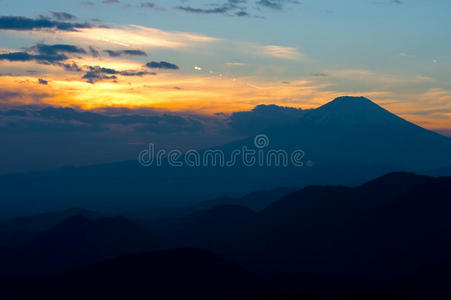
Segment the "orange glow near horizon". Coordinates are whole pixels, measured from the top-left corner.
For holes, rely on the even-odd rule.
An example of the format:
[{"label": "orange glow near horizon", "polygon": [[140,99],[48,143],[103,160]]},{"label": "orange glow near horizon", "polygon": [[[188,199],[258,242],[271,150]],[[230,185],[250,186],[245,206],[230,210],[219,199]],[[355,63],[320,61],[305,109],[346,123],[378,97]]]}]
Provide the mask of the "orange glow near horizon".
[{"label": "orange glow near horizon", "polygon": [[[315,108],[343,94],[335,91],[328,91],[329,86],[325,84],[319,84],[309,80],[296,80],[288,82],[267,82],[250,78],[231,78],[215,76],[201,76],[164,73],[139,77],[131,77],[119,76],[117,81],[104,81],[93,84],[80,80],[80,74],[65,74],[45,75],[48,85],[38,84],[38,77],[29,75],[25,76],[0,76],[0,90],[9,92],[9,99],[2,100],[9,105],[43,105],[69,107],[73,107],[85,110],[90,110],[108,107],[146,108],[165,111],[196,113],[200,114],[229,113],[242,110],[249,110],[259,104],[274,104],[283,106],[298,107],[304,109]],[[415,123],[430,129],[444,129],[451,128],[451,122],[449,116],[420,116],[414,113],[425,109],[419,100],[416,107],[412,102],[395,101],[396,97],[389,93],[373,91],[364,93],[346,93],[347,95],[364,96],[374,100],[385,108]],[[451,97],[447,94],[437,90],[428,92],[426,96],[443,97]],[[104,65],[118,68],[127,69],[130,65],[115,61],[114,65]],[[412,95],[405,95],[411,99]]]}]

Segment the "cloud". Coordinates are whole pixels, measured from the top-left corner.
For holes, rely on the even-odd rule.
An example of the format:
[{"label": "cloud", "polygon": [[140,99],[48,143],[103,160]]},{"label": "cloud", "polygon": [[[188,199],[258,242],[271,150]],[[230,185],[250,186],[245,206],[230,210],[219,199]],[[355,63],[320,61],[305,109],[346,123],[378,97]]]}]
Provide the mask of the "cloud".
[{"label": "cloud", "polygon": [[[52,65],[60,67],[64,70],[70,72],[84,72],[83,79],[90,83],[93,83],[104,80],[116,80],[118,75],[127,77],[136,76],[140,77],[146,75],[155,75],[155,73],[144,70],[117,70],[114,68],[110,68],[98,66],[93,66],[84,64],[80,65],[76,61],[68,62],[72,55],[76,59],[81,59],[82,64],[86,60],[76,56],[88,54],[95,57],[99,56],[99,52],[92,47],[89,47],[89,52],[84,49],[77,46],[66,44],[58,44],[52,45],[38,44],[29,48],[25,51],[9,52],[0,54],[0,61],[20,62],[35,61],[39,64],[46,65]],[[110,56],[116,56],[124,54],[129,55],[146,55],[145,52],[138,50],[121,50],[114,54],[110,54]],[[161,62],[160,68],[174,69],[175,65],[165,62]],[[38,83],[44,84],[39,78]],[[125,65],[115,64],[123,67]]]},{"label": "cloud", "polygon": [[71,14],[64,12],[52,12],[54,11],[50,12],[51,16],[52,17],[58,20],[62,21],[66,21],[73,20],[77,19],[77,17]]},{"label": "cloud", "polygon": [[48,107],[40,109],[20,108],[21,107],[12,110],[0,111],[0,115],[4,121],[0,123],[0,131],[18,132],[88,132],[101,132],[111,130],[115,130],[120,127],[124,130],[140,133],[149,133],[149,132],[161,134],[183,132],[203,132],[205,124],[210,120],[204,117],[195,115],[187,116],[180,114],[169,113],[159,114],[155,112],[149,115],[140,114],[139,110],[129,110],[122,113],[111,115],[87,111],[82,111],[67,107]]},{"label": "cloud", "polygon": [[352,80],[355,85],[358,82],[371,82],[375,85],[377,84],[381,84],[393,86],[397,85],[412,84],[428,83],[436,81],[433,78],[421,75],[410,76],[406,77],[401,77],[389,74],[382,74],[376,73],[366,69],[340,69],[336,70],[326,70],[325,73],[332,79],[348,80]]},{"label": "cloud", "polygon": [[140,77],[146,75],[154,75],[158,74],[154,72],[140,71],[120,71],[119,74],[123,76],[138,76]]},{"label": "cloud", "polygon": [[214,14],[222,14],[227,12],[230,10],[227,6],[223,6],[214,8],[205,9],[199,8],[195,8],[188,6],[179,6],[175,8],[189,13]]},{"label": "cloud", "polygon": [[255,3],[259,6],[268,8],[276,10],[282,10],[285,4],[300,4],[302,3],[296,0],[260,0]]},{"label": "cloud", "polygon": [[82,0],[81,5],[86,6],[95,6],[95,3],[91,1],[83,1]]},{"label": "cloud", "polygon": [[263,18],[260,16],[254,16],[249,13],[249,9],[255,8],[261,11],[261,8],[267,8],[275,10],[282,10],[286,4],[301,4],[301,2],[297,0],[260,0],[256,1],[238,0],[227,0],[219,3],[213,4],[206,6],[196,7],[188,5],[183,6],[181,5],[174,8],[188,13],[205,14],[221,14],[230,16],[245,17],[252,17]]},{"label": "cloud", "polygon": [[292,60],[297,60],[303,57],[298,49],[294,47],[289,47],[277,45],[262,45],[248,44],[244,46],[247,52],[260,54],[260,55]]},{"label": "cloud", "polygon": [[[25,100],[28,105],[29,104],[41,104],[43,100],[54,95],[43,92],[31,91],[29,89],[23,90],[19,87],[13,91],[4,89],[0,91],[0,103],[7,108],[9,104],[17,100]],[[19,102],[24,104],[25,102]]]},{"label": "cloud", "polygon": [[12,53],[8,53],[0,54],[0,60],[6,60],[14,62],[36,61],[40,63],[49,64],[50,64],[68,59],[67,55],[62,54],[50,55],[43,55],[39,54],[35,55],[36,54],[30,54],[26,52],[10,52]]},{"label": "cloud", "polygon": [[398,4],[402,4],[402,1],[398,0],[392,0],[392,3],[400,5]]},{"label": "cloud", "polygon": [[0,122],[0,132],[25,132],[29,133],[44,132],[58,132],[62,133],[67,132],[98,132],[108,130],[100,123],[102,116],[87,112],[87,113],[78,112],[70,108],[59,108],[49,107],[41,109],[25,108],[20,107],[15,109],[0,112],[0,116],[2,116],[3,122]]},{"label": "cloud", "polygon": [[147,56],[146,52],[145,52],[141,50],[103,50],[111,57],[118,57],[122,55],[135,56]]},{"label": "cloud", "polygon": [[223,4],[218,4],[214,7],[209,7],[203,8],[188,6],[180,6],[174,7],[177,9],[188,13],[205,14],[223,14],[232,15],[240,17],[246,17],[250,16],[247,11],[246,0],[229,0],[222,3]]},{"label": "cloud", "polygon": [[121,2],[118,0],[102,0],[102,3],[105,4],[116,4]]},{"label": "cloud", "polygon": [[[159,29],[136,25],[129,25],[116,28],[95,27],[60,33],[59,37],[72,43],[76,40],[82,44],[91,45],[108,49],[111,45],[130,48],[165,48],[174,49],[192,47],[202,44],[215,42],[221,39],[193,33],[183,32],[164,31]],[[43,38],[53,38],[44,32],[38,34]]]},{"label": "cloud", "polygon": [[80,29],[83,29],[96,27],[97,26],[89,23],[76,23],[57,21],[44,18],[34,19],[29,18],[21,16],[0,16],[0,30],[7,30],[26,31],[48,29],[53,29],[63,31],[76,31]]},{"label": "cloud", "polygon": [[[56,35],[54,30],[33,30],[36,24],[22,24],[22,21],[20,26],[21,30],[13,33],[21,36],[19,38],[29,39],[51,41],[70,44],[83,45],[86,49],[89,46],[99,49],[112,49],[119,48],[142,49],[148,51],[155,48],[175,49],[190,48],[204,46],[221,40],[221,39],[200,34],[187,32],[165,31],[160,29],[136,25],[109,27],[100,25],[90,24],[84,28],[76,28],[72,30],[77,23],[65,23],[70,25],[69,30],[64,30],[58,31]],[[19,24],[10,24],[9,21],[7,27],[0,16],[0,30],[6,28],[18,28]],[[53,24],[48,28],[54,28]],[[17,19],[23,17],[13,17]]]},{"label": "cloud", "polygon": [[242,67],[247,65],[246,63],[238,62],[228,62],[224,63],[225,66],[230,67]]},{"label": "cloud", "polygon": [[145,122],[147,123],[136,127],[136,131],[141,132],[156,132],[160,134],[180,132],[203,132],[204,128],[203,124],[198,120],[192,117],[188,117],[172,114],[163,114],[165,115],[151,117],[151,122]]},{"label": "cloud", "polygon": [[86,51],[82,48],[73,45],[65,44],[45,45],[47,44],[37,44],[37,45],[31,48],[31,50],[33,50],[37,52],[42,55],[55,55],[63,53],[67,53],[86,54]]},{"label": "cloud", "polygon": [[163,8],[158,6],[152,2],[143,2],[138,5],[138,8],[150,8],[156,10],[158,10],[162,11],[166,9]]},{"label": "cloud", "polygon": [[290,107],[284,107],[276,105],[257,105],[255,108],[249,111],[241,111],[232,113],[227,121],[229,126],[233,132],[241,134],[254,134],[270,128],[286,126],[295,123],[303,116],[305,112],[304,110]]},{"label": "cloud", "polygon": [[153,61],[146,64],[146,66],[150,68],[157,69],[166,69],[177,70],[180,68],[176,65],[168,62],[163,61],[157,62],[155,61]]},{"label": "cloud", "polygon": [[312,73],[311,76],[316,77],[326,77],[330,76],[326,73],[320,72],[318,73]]},{"label": "cloud", "polygon": [[239,11],[235,13],[236,16],[241,17],[246,17],[250,16],[249,13],[248,13],[245,11]]},{"label": "cloud", "polygon": [[92,57],[98,57],[100,56],[100,52],[98,50],[91,46],[89,46],[88,49],[89,49],[89,53],[90,53]]},{"label": "cloud", "polygon": [[82,68],[81,67],[76,64],[78,63],[73,62],[71,63],[59,63],[58,65],[62,67],[67,71],[74,72],[81,72],[82,70]]},{"label": "cloud", "polygon": [[116,80],[118,76],[114,75],[107,75],[110,74],[105,68],[96,67],[98,68],[90,67],[93,69],[89,71],[85,73],[85,74],[82,78],[86,80],[88,82],[92,84],[93,84],[99,81],[108,80]]},{"label": "cloud", "polygon": [[[49,74],[44,78],[51,81],[51,91],[56,95],[41,102],[46,105],[69,106],[75,106],[87,109],[91,109],[107,106],[119,106],[132,108],[143,107],[151,107],[173,111],[190,111],[204,114],[219,112],[229,112],[248,109],[262,103],[267,104],[273,103],[286,106],[301,104],[307,108],[322,100],[336,97],[338,93],[323,92],[324,83],[317,84],[311,81],[290,79],[291,85],[283,84],[279,81],[269,80],[260,80],[250,77],[244,77],[212,76],[206,73],[185,74],[177,71],[167,72],[159,72],[160,69],[140,69],[140,63],[122,65],[113,63],[109,64],[105,63],[99,66],[114,70],[110,70],[103,75],[118,77],[114,79],[104,79],[104,83],[98,82],[102,77],[95,74],[101,72],[86,67],[89,61],[77,61],[74,67],[82,69],[80,73]],[[5,76],[1,78],[2,86],[6,89],[13,91],[24,89],[37,92],[48,92],[47,87],[36,84],[39,75],[32,75],[28,74],[21,76]],[[141,71],[158,72],[157,76],[147,77],[154,74],[139,76]],[[90,84],[88,79],[81,78],[89,71],[95,71],[88,75],[95,84]],[[29,103],[28,98],[18,99],[13,103]],[[66,65],[73,66],[72,62],[62,62]],[[130,74],[126,74],[127,70],[131,70]],[[177,91],[174,86],[181,88]]]},{"label": "cloud", "polygon": [[38,82],[39,84],[43,85],[47,85],[48,83],[48,81],[40,78],[39,77]]},{"label": "cloud", "polygon": [[125,76],[129,77],[132,76],[136,76],[140,77],[146,75],[157,75],[153,72],[144,71],[140,70],[136,71],[132,70],[119,71],[114,69],[97,66],[88,66],[85,75],[81,78],[92,84],[100,81],[107,80],[111,80],[115,81],[118,79],[117,75]]},{"label": "cloud", "polygon": [[63,61],[67,60],[69,57],[65,54],[84,54],[87,52],[83,49],[73,45],[63,44],[50,45],[42,44],[38,44],[25,51],[4,53],[0,55],[0,60],[5,60],[13,62],[38,61],[38,63],[45,64],[56,64]]},{"label": "cloud", "polygon": [[6,102],[11,99],[18,98],[20,98],[22,95],[20,93],[16,92],[1,90],[0,91],[0,101],[2,102]]}]

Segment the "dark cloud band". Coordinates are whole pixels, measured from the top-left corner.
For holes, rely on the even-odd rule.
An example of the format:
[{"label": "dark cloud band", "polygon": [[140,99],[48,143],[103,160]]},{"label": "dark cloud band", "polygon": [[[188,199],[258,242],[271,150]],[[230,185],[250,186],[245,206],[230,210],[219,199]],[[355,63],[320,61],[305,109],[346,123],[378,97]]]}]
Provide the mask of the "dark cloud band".
[{"label": "dark cloud band", "polygon": [[69,21],[77,19],[77,17],[71,14],[64,12],[50,12],[51,16],[56,19],[62,21]]},{"label": "dark cloud band", "polygon": [[21,16],[0,16],[0,30],[11,30],[24,31],[31,30],[52,29],[66,31],[75,31],[78,29],[97,27],[96,25],[88,23],[79,23],[65,22],[48,19],[45,18],[33,19]]},{"label": "dark cloud band", "polygon": [[118,57],[123,55],[134,56],[147,56],[146,52],[140,50],[136,50],[130,49],[132,50],[104,50],[104,52],[108,54],[111,57]]},{"label": "dark cloud band", "polygon": [[117,80],[117,75],[126,76],[137,76],[139,77],[147,75],[157,75],[153,72],[144,71],[140,70],[136,71],[132,70],[124,71],[118,71],[114,69],[109,68],[105,68],[98,66],[89,66],[87,71],[82,78],[88,82],[93,84],[100,81],[107,80]]},{"label": "dark cloud band", "polygon": [[159,62],[153,61],[148,63],[147,62],[146,66],[153,69],[164,69],[177,70],[180,68],[176,65],[168,62],[162,61]]},{"label": "dark cloud band", "polygon": [[11,52],[13,53],[8,53],[0,54],[0,60],[6,60],[14,62],[37,61],[44,64],[50,64],[66,60],[68,58],[66,55],[62,54],[51,55],[41,54],[32,54],[25,52]]}]

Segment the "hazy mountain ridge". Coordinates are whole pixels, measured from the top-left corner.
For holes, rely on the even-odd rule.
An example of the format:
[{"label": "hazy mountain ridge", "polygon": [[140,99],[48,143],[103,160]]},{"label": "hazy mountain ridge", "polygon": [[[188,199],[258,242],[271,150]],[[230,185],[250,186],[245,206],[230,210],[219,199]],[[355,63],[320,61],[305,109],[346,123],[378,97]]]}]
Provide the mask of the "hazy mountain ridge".
[{"label": "hazy mountain ridge", "polygon": [[[323,291],[326,286],[331,293],[351,293],[366,290],[379,290],[415,296],[448,295],[446,285],[448,265],[443,265],[440,273],[436,266],[449,260],[451,252],[451,223],[448,216],[451,209],[449,198],[451,191],[451,177],[436,178],[406,173],[392,173],[357,187],[331,186],[311,186],[289,194],[256,213],[247,208],[236,206],[221,206],[194,213],[189,216],[173,220],[163,228],[155,227],[149,231],[123,218],[88,219],[80,216],[71,217],[41,234],[17,250],[2,249],[0,263],[3,274],[17,275],[24,266],[38,270],[51,269],[51,261],[57,262],[59,267],[52,272],[67,270],[126,253],[168,248],[203,248],[216,253],[230,261],[238,263],[266,280],[264,286],[273,291],[285,290],[294,293]],[[136,284],[141,287],[143,277],[138,277]],[[135,268],[142,268],[137,258]],[[106,264],[103,273],[112,267]],[[87,275],[94,269],[86,267]],[[197,288],[198,284],[190,281]]]},{"label": "hazy mountain ridge", "polygon": [[88,218],[100,218],[104,215],[96,212],[78,208],[73,208],[58,212],[54,212],[38,214],[38,215],[16,217],[12,219],[6,221],[0,222],[0,228],[5,231],[9,232],[20,231],[25,231],[38,232],[43,231],[58,224],[67,218],[73,216],[84,216]]},{"label": "hazy mountain ridge", "polygon": [[0,277],[8,274],[37,275],[46,275],[60,273],[82,265],[98,262],[105,259],[114,257],[122,254],[149,251],[159,248],[162,243],[160,237],[132,222],[122,217],[113,217],[92,219],[79,215],[71,216],[47,230],[34,234],[31,238],[16,246],[16,252],[20,259],[13,261],[0,257],[0,265],[4,266],[0,270]]}]

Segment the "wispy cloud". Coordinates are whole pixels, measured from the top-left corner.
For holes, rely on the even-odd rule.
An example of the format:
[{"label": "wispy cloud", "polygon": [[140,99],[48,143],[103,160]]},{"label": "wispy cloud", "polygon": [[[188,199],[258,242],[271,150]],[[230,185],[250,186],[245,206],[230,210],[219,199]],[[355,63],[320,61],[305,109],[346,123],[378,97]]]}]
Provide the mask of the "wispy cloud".
[{"label": "wispy cloud", "polygon": [[252,17],[254,16],[251,12],[256,10],[261,11],[263,8],[275,10],[281,10],[288,4],[301,4],[301,2],[294,0],[260,0],[256,1],[240,0],[227,0],[223,1],[218,1],[214,3],[207,5],[201,6],[181,5],[174,8],[188,13],[207,14],[219,14],[231,16],[246,17]]},{"label": "wispy cloud", "polygon": [[302,3],[296,0],[259,0],[255,3],[259,6],[272,9],[278,10],[282,10],[285,4],[300,4]]},{"label": "wispy cloud", "polygon": [[164,8],[159,6],[152,2],[142,2],[136,7],[141,8],[149,8],[154,10],[163,11],[166,9]]},{"label": "wispy cloud", "polygon": [[248,44],[244,44],[244,48],[246,52],[257,54],[264,56],[274,57],[276,58],[292,60],[300,60],[303,56],[301,52],[297,48],[278,45],[266,45]]},{"label": "wispy cloud", "polygon": [[147,53],[141,50],[129,49],[125,50],[104,50],[105,54],[106,53],[111,57],[118,57],[123,55],[134,56],[147,56]]},{"label": "wispy cloud", "polygon": [[83,1],[82,0],[81,5],[86,6],[95,6],[95,3],[91,1]]},{"label": "wispy cloud", "polygon": [[[88,24],[68,23],[56,21],[40,21],[19,17],[0,17],[0,32],[3,28],[7,34],[11,30],[16,30],[12,34],[16,35],[20,34],[31,40],[45,40],[51,42],[59,42],[76,43],[86,47],[91,46],[98,48],[111,49],[111,46],[133,48],[165,48],[172,49],[196,47],[221,40],[217,38],[200,34],[185,32],[166,31],[155,28],[135,25],[131,25],[118,27],[107,27]],[[43,30],[34,30],[37,28],[48,28],[55,29],[55,31]]]},{"label": "wispy cloud", "polygon": [[95,43],[117,45],[127,47],[158,48],[179,48],[195,46],[195,44],[202,43],[208,43],[217,41],[220,39],[199,34],[182,32],[176,32],[166,31],[158,29],[135,25],[131,25],[119,28],[89,28],[77,31],[78,32],[68,32],[64,34],[69,38],[87,42],[88,43]]},{"label": "wispy cloud", "polygon": [[247,65],[246,63],[240,62],[228,62],[224,63],[225,66],[230,67],[242,67]]},{"label": "wispy cloud", "polygon": [[177,9],[188,13],[205,14],[220,14],[232,16],[243,17],[249,17],[251,16],[248,11],[247,0],[228,0],[220,3],[216,3],[211,5],[207,7],[179,6],[174,7]]},{"label": "wispy cloud", "polygon": [[419,83],[429,83],[434,81],[434,79],[430,77],[422,75],[407,76],[403,77],[393,75],[389,74],[382,74],[376,73],[370,70],[364,69],[340,69],[336,70],[327,70],[323,72],[329,76],[327,77],[348,80],[352,80],[355,82],[364,81],[368,82],[372,82],[374,85],[382,83],[395,85],[396,84]]},{"label": "wispy cloud", "polygon": [[51,16],[52,17],[58,20],[63,21],[69,21],[76,20],[77,18],[77,17],[73,15],[66,12],[52,12],[54,11],[50,12]]}]

